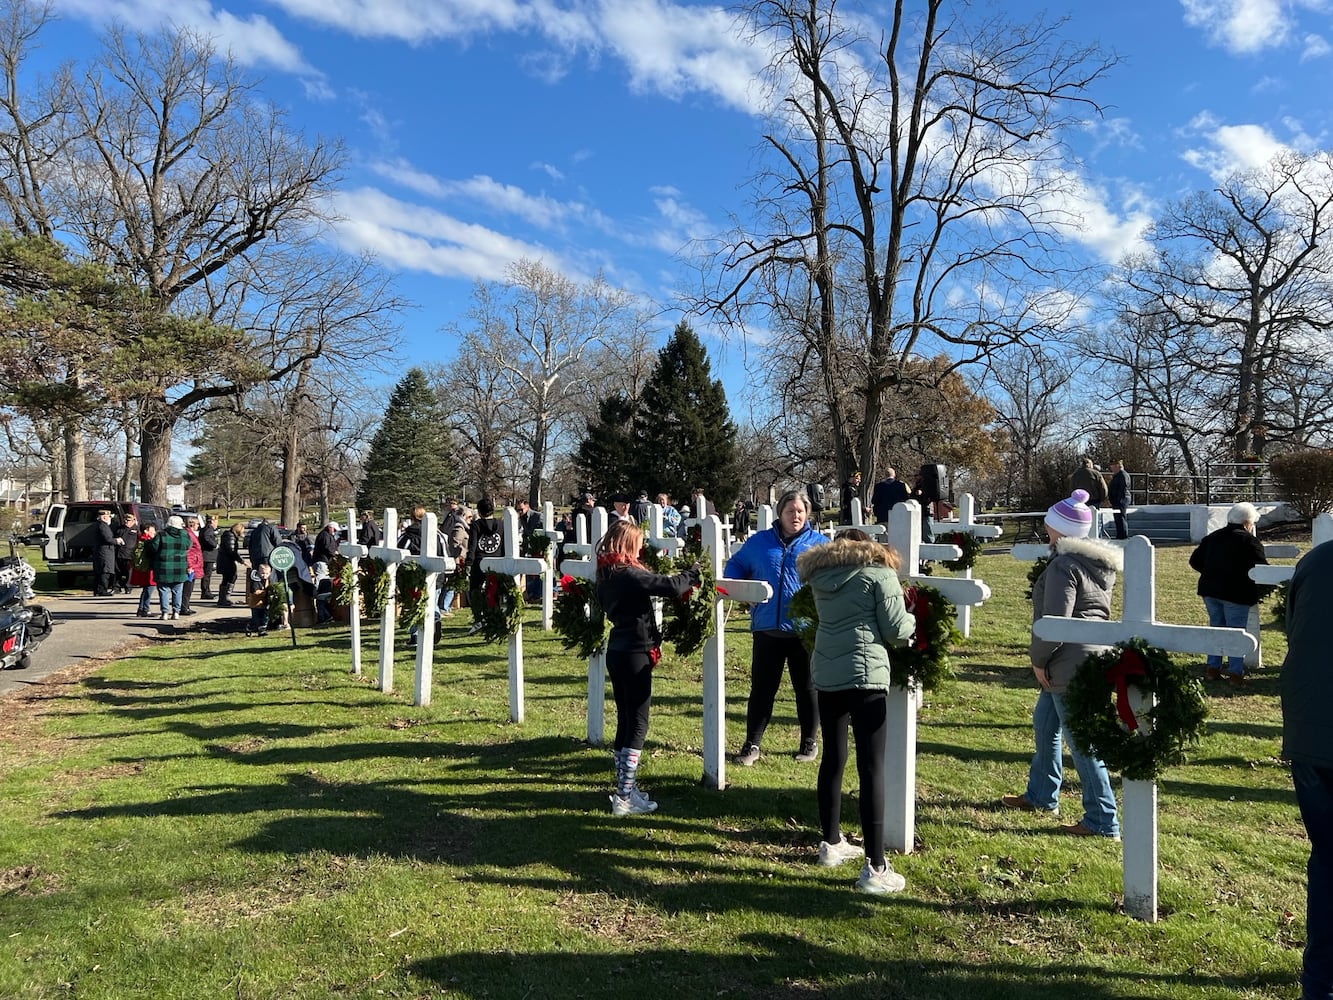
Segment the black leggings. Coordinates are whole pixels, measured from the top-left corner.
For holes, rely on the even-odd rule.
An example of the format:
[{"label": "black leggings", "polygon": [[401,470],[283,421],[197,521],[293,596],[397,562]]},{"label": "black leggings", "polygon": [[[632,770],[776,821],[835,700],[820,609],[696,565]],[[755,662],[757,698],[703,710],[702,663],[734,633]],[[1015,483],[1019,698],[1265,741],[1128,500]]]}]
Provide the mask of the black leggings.
[{"label": "black leggings", "polygon": [[752,636],[751,682],[746,714],[747,742],[759,746],[772,717],[776,695],[786,666],[791,678],[802,742],[814,739],[819,728],[819,715],[807,651],[796,634],[755,632]]},{"label": "black leggings", "polygon": [[606,655],[607,672],[611,682],[617,713],[617,721],[614,750],[628,749],[641,750],[644,745],[649,724],[652,688],[652,661],[648,652],[608,651]]},{"label": "black leggings", "polygon": [[817,780],[817,798],[823,840],[830,843],[840,838],[840,819],[842,780],[848,754],[847,734],[849,722],[854,736],[859,784],[860,817],[866,857],[877,869],[884,864],[884,816],[885,802],[883,761],[886,741],[887,697],[884,690],[850,689],[835,691],[818,691],[818,701],[823,745]]}]

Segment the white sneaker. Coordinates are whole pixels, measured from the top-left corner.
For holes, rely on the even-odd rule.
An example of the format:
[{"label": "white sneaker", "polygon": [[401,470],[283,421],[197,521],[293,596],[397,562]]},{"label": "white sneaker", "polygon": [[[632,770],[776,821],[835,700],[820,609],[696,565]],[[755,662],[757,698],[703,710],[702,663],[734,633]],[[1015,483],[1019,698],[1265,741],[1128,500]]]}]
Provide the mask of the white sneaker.
[{"label": "white sneaker", "polygon": [[867,858],[857,881],[856,886],[859,891],[870,894],[883,894],[901,891],[905,886],[905,877],[895,872],[887,861],[882,869],[877,870],[873,869],[870,862]]},{"label": "white sneaker", "polygon": [[818,857],[818,864],[825,867],[835,867],[851,860],[863,857],[863,849],[851,844],[845,837],[832,844],[822,841],[819,846]]},{"label": "white sneaker", "polygon": [[636,795],[637,789],[631,791],[631,795],[623,798],[613,793],[610,797],[612,815],[618,817],[641,814],[650,813],[656,810],[658,804],[640,795]]}]

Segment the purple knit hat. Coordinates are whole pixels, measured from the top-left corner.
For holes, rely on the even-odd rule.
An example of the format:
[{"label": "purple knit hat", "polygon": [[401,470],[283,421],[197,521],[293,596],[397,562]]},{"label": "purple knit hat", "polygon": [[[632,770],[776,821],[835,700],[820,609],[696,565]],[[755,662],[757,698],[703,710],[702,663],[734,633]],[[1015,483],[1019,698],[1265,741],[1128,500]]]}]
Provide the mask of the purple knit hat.
[{"label": "purple knit hat", "polygon": [[1070,497],[1058,502],[1048,509],[1044,519],[1045,525],[1065,536],[1083,538],[1089,535],[1092,523],[1092,510],[1086,505],[1089,495],[1085,490],[1075,489]]}]

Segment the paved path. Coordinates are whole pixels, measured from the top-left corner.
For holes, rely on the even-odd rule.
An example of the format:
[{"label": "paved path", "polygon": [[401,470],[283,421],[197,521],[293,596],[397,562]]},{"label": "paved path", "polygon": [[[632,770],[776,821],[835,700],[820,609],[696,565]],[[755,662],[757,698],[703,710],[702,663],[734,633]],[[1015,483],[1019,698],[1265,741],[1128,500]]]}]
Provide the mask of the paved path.
[{"label": "paved path", "polygon": [[51,673],[92,660],[115,659],[149,643],[188,633],[194,626],[215,621],[235,621],[238,637],[242,636],[250,611],[242,604],[229,608],[219,608],[212,602],[194,601],[195,615],[168,622],[158,620],[155,595],[152,607],[153,618],[136,617],[138,588],[132,594],[101,597],[67,592],[57,595],[38,594],[34,602],[50,609],[54,623],[52,634],[33,653],[33,665],[27,670],[0,670],[0,697],[39,682]]}]

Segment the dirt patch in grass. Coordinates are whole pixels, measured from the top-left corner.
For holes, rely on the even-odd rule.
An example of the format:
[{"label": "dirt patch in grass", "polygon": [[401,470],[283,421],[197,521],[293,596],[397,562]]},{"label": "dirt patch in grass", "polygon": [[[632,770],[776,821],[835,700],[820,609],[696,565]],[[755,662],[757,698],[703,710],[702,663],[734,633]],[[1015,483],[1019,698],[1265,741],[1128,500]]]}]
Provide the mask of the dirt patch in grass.
[{"label": "dirt patch in grass", "polygon": [[20,764],[50,756],[65,744],[62,738],[43,735],[40,720],[52,711],[56,702],[79,696],[82,681],[102,667],[106,661],[96,658],[51,674],[30,686],[1,698],[4,707],[0,712],[0,745],[4,745],[7,762]]},{"label": "dirt patch in grass", "polygon": [[182,899],[164,905],[181,907],[181,923],[216,928],[230,928],[271,915],[277,911],[309,901],[330,898],[345,890],[352,881],[358,880],[368,864],[352,858],[329,856],[321,863],[301,863],[290,871],[276,874],[266,882],[234,887],[200,887],[187,891]]},{"label": "dirt patch in grass", "polygon": [[554,906],[565,926],[593,937],[613,938],[626,944],[658,943],[668,941],[672,936],[661,913],[636,901],[620,899],[604,893],[585,893],[567,892],[556,899]]},{"label": "dirt patch in grass", "polygon": [[50,895],[58,890],[58,881],[54,875],[43,872],[33,865],[25,865],[0,871],[0,896],[9,895],[17,895],[35,897]]}]

